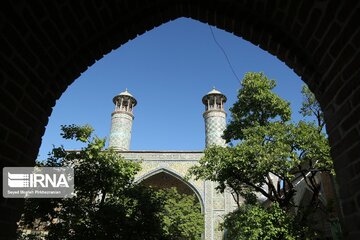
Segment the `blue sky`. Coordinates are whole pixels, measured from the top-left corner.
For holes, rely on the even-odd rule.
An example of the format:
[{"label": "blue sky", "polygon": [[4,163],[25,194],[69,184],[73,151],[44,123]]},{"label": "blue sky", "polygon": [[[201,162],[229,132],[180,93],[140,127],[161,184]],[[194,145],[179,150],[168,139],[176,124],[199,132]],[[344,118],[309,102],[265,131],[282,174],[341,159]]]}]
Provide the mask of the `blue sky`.
[{"label": "blue sky", "polygon": [[[111,124],[111,114],[114,108],[112,101],[113,97],[127,88],[137,100],[138,104],[134,111],[135,116],[132,133],[131,150],[202,150],[205,145],[205,128],[202,116],[204,109],[201,99],[214,86],[228,97],[227,109],[235,102],[239,83],[233,74],[224,55],[215,42],[208,25],[186,18],[181,18],[162,25],[134,39],[108,54],[93,65],[85,72],[71,85],[57,102],[50,117],[39,153],[39,159],[44,159],[53,146],[63,145],[68,149],[76,149],[82,146],[74,142],[64,141],[60,136],[60,124],[91,124],[95,129],[96,135],[108,138]],[[277,86],[275,90],[281,97],[291,102],[291,106],[293,110],[293,117],[296,121],[301,118],[298,112],[301,105],[302,97],[300,92],[303,82],[293,71],[275,57],[256,46],[228,32],[212,27],[216,38],[226,52],[229,59],[238,77],[242,79],[246,72],[264,72],[268,77],[277,81]]]}]

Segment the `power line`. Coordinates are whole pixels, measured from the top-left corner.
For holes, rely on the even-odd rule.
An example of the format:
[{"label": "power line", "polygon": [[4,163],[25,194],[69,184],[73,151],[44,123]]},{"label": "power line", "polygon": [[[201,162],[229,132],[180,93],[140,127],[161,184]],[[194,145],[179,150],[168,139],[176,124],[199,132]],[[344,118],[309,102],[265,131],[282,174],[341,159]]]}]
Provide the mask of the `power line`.
[{"label": "power line", "polygon": [[234,70],[234,69],[224,49],[216,39],[216,38],[213,31],[212,27],[209,25],[210,30],[214,41],[216,44],[220,49],[224,55],[231,70],[236,79],[237,79],[239,83],[241,82],[236,73]]}]

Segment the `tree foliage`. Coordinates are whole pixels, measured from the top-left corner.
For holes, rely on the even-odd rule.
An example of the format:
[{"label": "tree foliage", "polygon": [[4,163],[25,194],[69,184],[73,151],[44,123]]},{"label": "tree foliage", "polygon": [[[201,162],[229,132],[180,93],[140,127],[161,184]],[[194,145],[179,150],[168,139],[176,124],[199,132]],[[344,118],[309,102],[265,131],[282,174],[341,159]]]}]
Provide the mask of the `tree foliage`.
[{"label": "tree foliage", "polygon": [[226,229],[226,238],[234,240],[272,240],[277,239],[286,240],[309,239],[307,238],[302,238],[302,232],[306,231],[306,229],[302,229],[296,226],[294,218],[288,214],[276,204],[274,204],[267,208],[264,207],[259,204],[244,204],[235,211],[227,215],[221,228]]},{"label": "tree foliage", "polygon": [[[332,167],[332,163],[329,153],[329,147],[325,137],[317,132],[317,128],[311,123],[300,122],[297,124],[285,124],[277,122],[273,122],[265,126],[258,126],[249,128],[243,130],[243,139],[241,143],[233,147],[229,147],[225,148],[216,146],[205,150],[205,157],[200,160],[200,167],[195,167],[191,169],[192,173],[197,177],[201,177],[210,180],[219,182],[218,190],[223,191],[228,186],[232,189],[238,200],[243,192],[249,190],[258,192],[271,201],[278,202],[281,207],[289,207],[295,191],[292,181],[296,173],[300,173],[307,174],[309,170],[319,171],[322,170],[326,171]],[[286,185],[287,189],[280,186],[281,183]]]},{"label": "tree foliage", "polygon": [[194,195],[181,194],[177,192],[176,188],[171,188],[169,189],[162,189],[158,190],[158,195],[164,202],[164,206],[161,211],[160,216],[163,222],[163,227],[165,234],[169,239],[176,240],[200,240],[202,234],[204,230],[204,218],[201,212],[201,208],[200,204],[196,199]]},{"label": "tree foliage", "polygon": [[320,103],[316,100],[315,96],[310,90],[307,85],[303,85],[302,90],[303,99],[302,106],[300,110],[300,113],[305,117],[315,117],[317,124],[319,128],[319,131],[322,131],[325,124],[324,115],[321,109]]},{"label": "tree foliage", "polygon": [[[272,206],[277,206],[286,213],[292,212],[294,208],[298,209],[297,223],[303,225],[307,222],[312,211],[321,206],[319,197],[321,188],[316,176],[323,172],[333,172],[333,166],[328,141],[325,134],[321,131],[323,126],[323,115],[320,108],[313,95],[307,88],[303,88],[303,93],[305,98],[301,112],[305,117],[315,113],[316,119],[320,118],[319,125],[313,122],[300,121],[296,123],[290,121],[291,111],[288,103],[272,91],[276,85],[274,80],[270,80],[261,73],[247,73],[241,83],[241,87],[238,93],[238,100],[231,109],[231,120],[223,134],[227,141],[239,140],[235,146],[225,147],[214,146],[205,150],[205,156],[200,160],[199,165],[191,168],[189,173],[197,179],[201,178],[218,182],[218,190],[222,192],[229,187],[240,210],[227,218],[232,219],[236,216],[250,214],[254,211],[261,211],[258,207],[248,203],[250,207],[240,207],[244,198],[248,199],[256,193],[268,202],[271,210],[275,210]],[[295,178],[303,179],[307,186],[312,191],[313,196],[307,209],[300,209],[300,206],[294,206],[293,200],[297,190],[294,182]],[[225,220],[225,226],[234,226]],[[254,226],[249,222],[250,230]],[[265,238],[250,238],[254,239],[267,239]],[[257,223],[262,225],[262,220]],[[309,234],[304,232],[304,236]],[[246,239],[245,235],[241,235]]]},{"label": "tree foliage", "polygon": [[238,99],[230,109],[231,115],[231,120],[223,134],[227,142],[244,138],[243,137],[243,130],[256,125],[265,126],[273,120],[279,120],[283,122],[290,120],[291,114],[290,103],[282,99],[272,91],[276,86],[276,82],[267,78],[263,73],[254,73],[250,72],[246,73],[241,83],[241,87],[238,92]]},{"label": "tree foliage", "polygon": [[[47,160],[38,164],[42,166],[70,166],[74,168],[75,178],[75,196],[71,198],[43,199],[26,199],[24,213],[20,223],[20,229],[40,229],[48,232],[46,239],[132,239],[137,240],[150,239],[171,239],[172,234],[179,236],[189,236],[193,234],[197,236],[202,225],[200,220],[202,216],[196,207],[190,208],[191,198],[182,198],[174,189],[170,192],[163,191],[159,193],[155,190],[144,186],[135,184],[134,179],[140,168],[140,162],[126,160],[119,154],[112,149],[104,149],[105,140],[92,135],[93,129],[89,126],[70,125],[61,127],[62,131],[61,135],[66,139],[74,139],[85,143],[85,146],[78,151],[67,151],[62,147],[54,147]],[[35,234],[27,236],[20,231],[23,239],[37,239]],[[175,216],[170,216],[169,208],[177,211]],[[192,224],[191,233],[185,228]],[[184,219],[172,219],[176,216]],[[195,238],[180,238],[176,239],[197,239]],[[174,201],[178,205],[171,206]],[[169,223],[169,219],[174,220],[174,222]]]}]

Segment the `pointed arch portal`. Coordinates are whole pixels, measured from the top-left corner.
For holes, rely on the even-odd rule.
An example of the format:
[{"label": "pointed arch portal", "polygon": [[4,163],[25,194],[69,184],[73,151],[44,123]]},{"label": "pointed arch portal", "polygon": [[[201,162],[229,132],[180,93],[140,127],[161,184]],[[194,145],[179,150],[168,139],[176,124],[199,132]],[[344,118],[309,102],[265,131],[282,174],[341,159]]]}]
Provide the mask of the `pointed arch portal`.
[{"label": "pointed arch portal", "polygon": [[[327,0],[318,1],[302,0],[295,1],[239,0],[161,0],[157,1],[125,0],[94,1],[90,0],[36,1],[17,1],[5,0],[0,2],[0,42],[1,46],[0,59],[1,64],[0,71],[0,163],[4,166],[29,166],[33,165],[53,106],[71,83],[90,66],[106,54],[139,35],[157,26],[180,17],[188,17],[218,27],[243,38],[269,52],[284,62],[300,76],[315,94],[324,111],[331,148],[340,189],[342,209],[345,216],[345,232],[347,239],[360,239],[360,169],[360,66],[360,2]],[[0,238],[5,239],[13,238],[23,201],[16,199],[1,199],[0,206]]]},{"label": "pointed arch portal", "polygon": [[136,181],[137,183],[142,184],[146,186],[149,186],[160,189],[167,189],[173,187],[175,187],[179,193],[184,194],[190,195],[194,195],[198,201],[201,207],[201,211],[204,212],[204,204],[203,197],[198,190],[194,185],[187,181],[181,176],[173,171],[165,168],[160,168],[152,171],[140,177]]}]

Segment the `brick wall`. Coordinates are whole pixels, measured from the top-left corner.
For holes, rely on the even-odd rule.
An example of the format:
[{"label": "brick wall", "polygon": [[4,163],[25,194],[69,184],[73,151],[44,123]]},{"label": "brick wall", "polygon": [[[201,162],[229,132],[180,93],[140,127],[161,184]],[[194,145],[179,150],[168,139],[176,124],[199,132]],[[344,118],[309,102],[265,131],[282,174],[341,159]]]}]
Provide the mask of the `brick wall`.
[{"label": "brick wall", "polygon": [[[360,85],[358,80],[360,76],[360,1],[321,0],[317,1],[307,0],[290,1],[282,0],[161,0],[154,1],[144,0],[113,0],[101,1],[89,0],[29,1],[21,0],[15,1],[5,0],[0,2],[0,162],[2,166],[28,166],[34,163],[49,116],[56,101],[71,83],[92,64],[109,52],[146,31],[181,16],[188,17],[216,26],[241,37],[249,41],[282,60],[308,83],[320,102],[324,110],[339,184],[343,210],[349,239],[360,239]],[[22,204],[21,200],[7,200],[2,198],[0,204],[0,239],[10,238],[15,229],[15,222]]]}]

